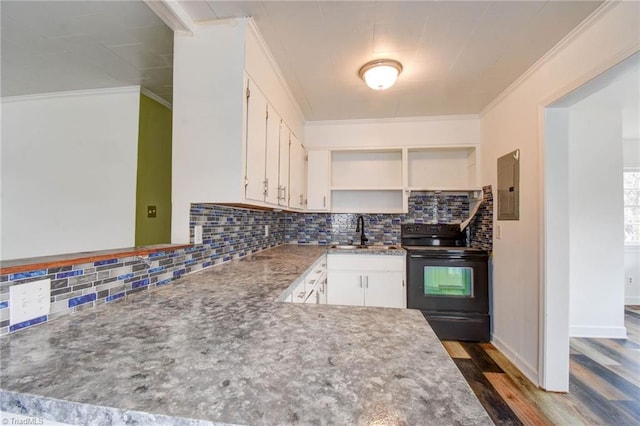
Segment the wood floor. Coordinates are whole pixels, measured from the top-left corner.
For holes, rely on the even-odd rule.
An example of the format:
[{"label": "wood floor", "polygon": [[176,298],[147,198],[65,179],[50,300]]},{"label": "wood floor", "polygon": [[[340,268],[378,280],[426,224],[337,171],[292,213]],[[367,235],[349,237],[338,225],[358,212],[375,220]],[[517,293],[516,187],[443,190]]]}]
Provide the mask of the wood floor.
[{"label": "wood floor", "polygon": [[444,346],[495,423],[501,425],[640,425],[640,306],[626,306],[625,317],[628,339],[600,339],[572,338],[570,345],[570,378],[569,393],[551,393],[538,389],[497,350],[490,343],[476,343],[443,341]]}]

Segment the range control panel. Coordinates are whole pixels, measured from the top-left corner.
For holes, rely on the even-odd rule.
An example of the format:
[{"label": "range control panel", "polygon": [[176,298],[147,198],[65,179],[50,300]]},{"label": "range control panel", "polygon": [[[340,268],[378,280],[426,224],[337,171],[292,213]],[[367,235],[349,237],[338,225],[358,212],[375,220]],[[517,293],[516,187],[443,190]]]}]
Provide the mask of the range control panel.
[{"label": "range control panel", "polygon": [[456,224],[429,224],[420,223],[416,224],[405,224],[401,225],[401,232],[403,237],[409,236],[414,237],[428,237],[437,238],[456,237],[461,234],[460,225]]}]

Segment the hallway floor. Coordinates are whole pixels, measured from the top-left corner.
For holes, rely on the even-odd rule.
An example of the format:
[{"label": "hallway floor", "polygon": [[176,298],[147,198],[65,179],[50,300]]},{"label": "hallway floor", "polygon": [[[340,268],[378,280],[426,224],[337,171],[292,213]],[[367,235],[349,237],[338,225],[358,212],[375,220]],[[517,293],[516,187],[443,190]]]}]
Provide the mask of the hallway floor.
[{"label": "hallway floor", "polygon": [[444,346],[495,423],[501,425],[640,425],[640,305],[625,306],[625,323],[628,339],[571,338],[570,349],[570,378],[569,393],[550,393],[537,388],[490,343],[476,343],[443,341]]}]

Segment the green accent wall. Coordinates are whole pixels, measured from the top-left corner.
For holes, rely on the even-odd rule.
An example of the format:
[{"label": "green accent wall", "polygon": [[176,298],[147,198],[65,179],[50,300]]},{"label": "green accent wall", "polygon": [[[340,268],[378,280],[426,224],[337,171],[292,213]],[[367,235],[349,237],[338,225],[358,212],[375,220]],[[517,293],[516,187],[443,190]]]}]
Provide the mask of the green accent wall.
[{"label": "green accent wall", "polygon": [[[172,155],[172,111],[166,107],[148,97],[141,94],[140,99],[138,153],[136,207],[136,221],[135,242],[136,246],[141,246],[171,242],[171,177]],[[156,218],[147,217],[147,206],[156,206]]]}]

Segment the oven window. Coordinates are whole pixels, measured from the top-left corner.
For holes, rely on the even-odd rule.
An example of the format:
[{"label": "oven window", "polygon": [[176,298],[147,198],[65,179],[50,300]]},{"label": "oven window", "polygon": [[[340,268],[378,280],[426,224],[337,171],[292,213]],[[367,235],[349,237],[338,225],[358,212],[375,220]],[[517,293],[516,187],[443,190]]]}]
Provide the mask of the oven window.
[{"label": "oven window", "polygon": [[473,297],[473,269],[470,267],[453,267],[431,266],[424,266],[424,292],[425,296],[448,296]]}]

